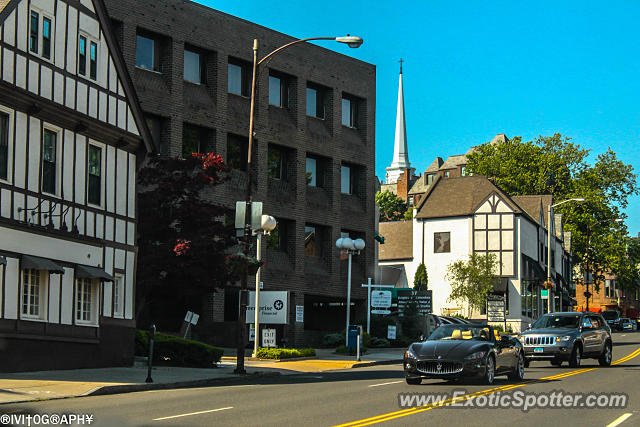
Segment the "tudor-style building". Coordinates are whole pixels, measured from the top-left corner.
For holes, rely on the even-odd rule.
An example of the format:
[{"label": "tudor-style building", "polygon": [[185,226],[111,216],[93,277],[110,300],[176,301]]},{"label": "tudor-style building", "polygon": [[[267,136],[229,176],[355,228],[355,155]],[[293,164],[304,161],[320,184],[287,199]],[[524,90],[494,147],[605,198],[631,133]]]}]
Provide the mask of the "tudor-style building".
[{"label": "tudor-style building", "polygon": [[[412,285],[415,272],[419,264],[423,262],[427,270],[429,287],[433,292],[433,312],[441,315],[468,314],[467,307],[459,302],[449,300],[451,289],[447,276],[449,265],[455,261],[467,259],[471,253],[494,254],[499,262],[494,273],[497,279],[492,293],[504,296],[506,302],[508,323],[514,331],[519,331],[547,310],[547,300],[543,297],[542,286],[546,278],[547,254],[547,229],[552,232],[551,271],[552,281],[557,284],[556,299],[556,310],[566,309],[576,304],[570,297],[571,276],[570,259],[570,235],[563,232],[561,217],[552,213],[554,221],[549,225],[545,215],[552,200],[551,196],[543,195],[510,197],[483,176],[443,177],[437,176],[425,193],[412,222],[380,223],[380,230],[385,239],[385,248],[380,253],[381,273],[393,281],[384,283],[400,287],[406,284]],[[485,313],[472,313],[473,318],[485,318]],[[413,238],[404,237],[410,230]]]},{"label": "tudor-style building", "polygon": [[136,244],[136,160],[153,148],[129,77],[101,0],[2,0],[0,8],[0,371],[76,368],[131,364],[133,355]]}]

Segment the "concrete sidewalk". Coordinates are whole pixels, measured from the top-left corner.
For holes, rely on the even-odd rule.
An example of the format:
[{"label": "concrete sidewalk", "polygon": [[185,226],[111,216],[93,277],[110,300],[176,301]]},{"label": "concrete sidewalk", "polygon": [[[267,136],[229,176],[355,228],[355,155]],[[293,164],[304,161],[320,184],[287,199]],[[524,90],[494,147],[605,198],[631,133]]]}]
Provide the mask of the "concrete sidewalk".
[{"label": "concrete sidewalk", "polygon": [[[404,349],[370,349],[358,362],[354,356],[336,354],[333,349],[317,349],[315,358],[298,359],[277,361],[246,359],[245,364],[248,376],[234,375],[235,357],[225,355],[217,368],[208,369],[169,367],[154,367],[152,373],[153,383],[145,383],[148,368],[142,366],[107,368],[11,373],[0,373],[0,404],[94,395],[123,393],[147,390],[203,386],[220,382],[242,381],[248,378],[312,372],[320,372],[377,365],[401,363]],[[225,354],[236,354],[232,349],[225,349]]]},{"label": "concrete sidewalk", "polygon": [[276,369],[255,368],[247,366],[247,376],[238,376],[233,373],[235,365],[222,363],[216,368],[209,369],[170,367],[154,367],[152,371],[153,383],[146,383],[147,367],[124,367],[12,373],[0,373],[0,404],[105,394],[123,393],[146,390],[200,386],[227,381],[241,381],[251,377],[260,377],[278,375],[286,372]]}]

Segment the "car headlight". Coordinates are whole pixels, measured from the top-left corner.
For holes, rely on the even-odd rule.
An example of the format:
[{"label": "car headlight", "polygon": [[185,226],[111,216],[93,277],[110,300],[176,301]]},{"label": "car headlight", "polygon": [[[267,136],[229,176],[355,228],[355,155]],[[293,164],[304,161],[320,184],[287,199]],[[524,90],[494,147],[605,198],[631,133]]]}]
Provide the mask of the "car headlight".
[{"label": "car headlight", "polygon": [[410,348],[405,352],[404,357],[408,359],[416,359],[417,357],[415,353],[413,352],[411,348]]},{"label": "car headlight", "polygon": [[564,336],[560,337],[556,337],[555,340],[556,342],[565,341],[569,341],[573,338],[570,336]]},{"label": "car headlight", "polygon": [[473,360],[482,359],[486,353],[486,351],[477,351],[479,352],[475,352],[469,355],[464,358],[466,360]]}]

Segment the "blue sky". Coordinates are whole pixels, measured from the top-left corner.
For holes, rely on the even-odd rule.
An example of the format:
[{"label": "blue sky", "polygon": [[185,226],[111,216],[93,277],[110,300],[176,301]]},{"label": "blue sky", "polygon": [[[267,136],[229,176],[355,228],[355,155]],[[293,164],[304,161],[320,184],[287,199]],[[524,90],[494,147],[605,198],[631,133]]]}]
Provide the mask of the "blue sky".
[{"label": "blue sky", "polygon": [[[377,65],[376,174],[381,178],[392,159],[398,77],[398,58],[403,57],[406,118],[410,161],[418,171],[423,171],[435,157],[464,153],[469,147],[490,140],[497,132],[528,139],[560,132],[591,151],[591,161],[610,146],[625,163],[631,163],[639,174],[640,166],[640,61],[637,24],[640,20],[640,1],[535,1],[525,2],[503,1],[349,1],[324,0],[322,4],[297,0],[243,1],[199,1],[216,9],[297,37],[331,36],[349,34],[362,36],[366,41],[360,49],[352,49],[330,42],[321,45]],[[640,233],[640,197],[634,196],[627,210],[629,231],[633,235]]]}]

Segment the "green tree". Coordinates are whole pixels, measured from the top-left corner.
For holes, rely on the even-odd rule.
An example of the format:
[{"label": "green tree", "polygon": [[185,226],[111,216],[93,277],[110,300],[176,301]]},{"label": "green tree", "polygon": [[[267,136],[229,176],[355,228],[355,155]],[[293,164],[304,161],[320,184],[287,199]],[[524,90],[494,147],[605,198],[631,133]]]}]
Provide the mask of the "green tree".
[{"label": "green tree", "polygon": [[428,290],[428,277],[425,264],[421,262],[418,267],[414,276],[414,280],[413,284],[415,290]]},{"label": "green tree", "polygon": [[[629,197],[639,193],[637,178],[633,171],[633,167],[622,162],[611,149],[597,156],[593,162],[589,158],[590,151],[575,143],[569,138],[558,133],[551,136],[540,136],[533,141],[523,142],[520,136],[497,144],[485,143],[468,155],[467,170],[477,175],[484,175],[509,195],[525,195],[552,194],[555,202],[576,198],[587,199],[582,203],[568,203],[554,209],[563,215],[564,229],[572,233],[572,250],[574,263],[583,262],[589,257],[589,264],[616,274],[625,275],[626,242],[628,235],[624,224],[603,221],[608,219],[625,218],[623,211],[627,206]],[[596,276],[595,286],[598,290],[599,281]],[[590,239],[586,238],[590,229]]]},{"label": "green tree", "polygon": [[452,263],[448,266],[448,271],[446,277],[452,289],[448,300],[462,302],[468,304],[470,314],[472,309],[480,310],[485,306],[488,293],[493,290],[494,272],[498,262],[495,254],[490,254],[484,255],[482,254],[472,253],[467,260],[459,260]]},{"label": "green tree", "polygon": [[408,207],[404,215],[404,219],[407,220],[413,220],[413,216],[414,208],[412,207]]},{"label": "green tree", "polygon": [[378,204],[380,208],[380,221],[396,221],[403,220],[405,213],[407,210],[407,205],[404,200],[403,200],[395,194],[391,192],[386,191],[384,192],[377,192],[375,198],[376,204]]}]

